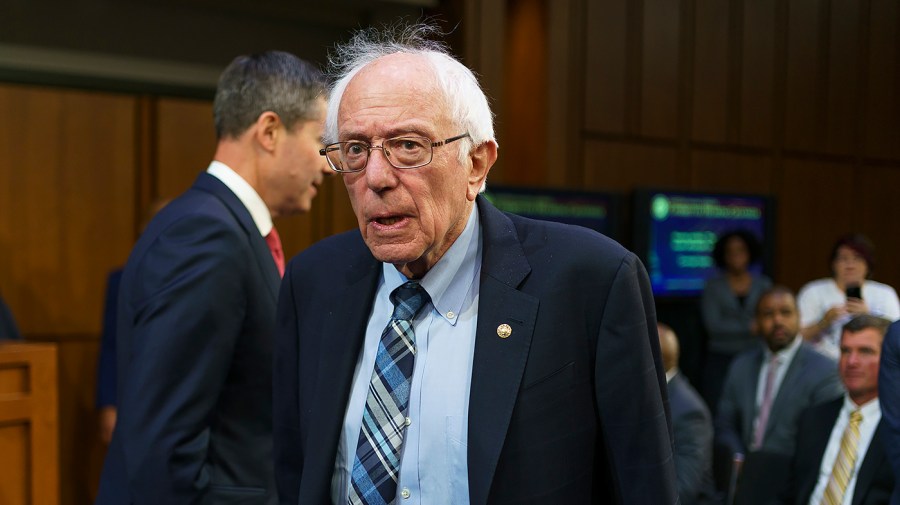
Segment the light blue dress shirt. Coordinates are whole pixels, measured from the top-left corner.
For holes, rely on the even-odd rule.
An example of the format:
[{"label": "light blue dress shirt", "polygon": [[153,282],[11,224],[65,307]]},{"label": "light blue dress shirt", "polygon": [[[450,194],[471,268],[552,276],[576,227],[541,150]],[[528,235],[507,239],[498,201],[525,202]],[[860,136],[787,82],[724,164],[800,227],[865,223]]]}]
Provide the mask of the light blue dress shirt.
[{"label": "light blue dress shirt", "polygon": [[[468,408],[475,340],[482,250],[481,231],[477,209],[473,208],[465,229],[444,255],[420,281],[433,302],[420,312],[413,322],[417,350],[411,388],[407,430],[403,448],[396,503],[400,505],[456,505],[469,503],[467,461]],[[364,408],[381,334],[393,311],[389,293],[408,280],[392,264],[385,264],[368,324],[363,348],[357,364],[338,449],[332,483],[332,498],[335,504],[346,504],[350,483],[350,471],[354,461]]]}]

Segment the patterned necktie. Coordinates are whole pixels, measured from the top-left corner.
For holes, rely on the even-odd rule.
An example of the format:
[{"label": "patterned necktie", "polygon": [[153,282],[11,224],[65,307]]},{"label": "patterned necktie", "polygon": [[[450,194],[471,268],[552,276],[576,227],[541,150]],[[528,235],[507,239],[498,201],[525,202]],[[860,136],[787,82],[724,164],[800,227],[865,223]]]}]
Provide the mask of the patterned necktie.
[{"label": "patterned necktie", "polygon": [[763,442],[772,405],[774,398],[774,385],[776,380],[779,363],[777,357],[773,355],[770,361],[764,389],[763,399],[760,408],[754,433],[753,443],[751,448],[755,450],[759,449]]},{"label": "patterned necktie", "polygon": [[269,248],[281,277],[284,277],[285,265],[285,260],[280,237],[275,227],[273,227],[268,235],[265,236],[265,240]]},{"label": "patterned necktie", "polygon": [[410,388],[416,350],[414,334],[411,321],[420,310],[429,300],[429,294],[416,282],[407,282],[394,290],[390,297],[395,306],[390,321],[381,336],[363,417],[356,453],[351,472],[351,484],[348,503],[352,505],[384,505],[392,503],[395,499],[399,473],[401,453],[409,403]]},{"label": "patterned necktie", "polygon": [[843,434],[839,452],[835,460],[834,466],[822,500],[822,505],[839,505],[843,503],[844,495],[854,469],[857,457],[857,448],[860,436],[860,431],[859,427],[863,417],[859,410],[854,410],[850,415],[849,422]]}]

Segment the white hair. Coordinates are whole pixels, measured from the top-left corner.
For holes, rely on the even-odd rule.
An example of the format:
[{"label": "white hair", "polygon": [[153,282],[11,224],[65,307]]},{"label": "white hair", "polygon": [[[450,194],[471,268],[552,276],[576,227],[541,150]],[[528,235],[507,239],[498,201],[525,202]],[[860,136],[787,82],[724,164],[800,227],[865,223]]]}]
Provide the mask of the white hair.
[{"label": "white hair", "polygon": [[337,45],[329,58],[329,72],[333,83],[330,90],[325,128],[325,142],[338,142],[338,113],[343,94],[350,81],[362,68],[382,57],[398,53],[421,55],[432,66],[438,88],[442,93],[452,123],[463,132],[467,132],[470,137],[459,141],[463,147],[459,152],[460,162],[464,162],[471,150],[487,141],[496,142],[493,125],[493,116],[486,96],[472,71],[453,57],[443,43],[431,40],[430,36],[443,33],[435,26],[423,23],[408,25],[398,24],[377,28],[361,29],[355,33],[349,42]]}]

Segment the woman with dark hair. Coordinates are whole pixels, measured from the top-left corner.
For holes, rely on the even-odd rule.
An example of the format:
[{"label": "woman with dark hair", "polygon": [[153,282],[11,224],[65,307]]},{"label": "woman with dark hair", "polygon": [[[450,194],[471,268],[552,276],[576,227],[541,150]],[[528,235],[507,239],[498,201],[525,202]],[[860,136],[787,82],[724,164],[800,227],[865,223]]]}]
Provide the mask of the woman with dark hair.
[{"label": "woman with dark hair", "polygon": [[703,394],[711,409],[715,410],[728,367],[734,356],[758,343],[751,327],[757,302],[761,294],[773,285],[768,277],[752,273],[749,267],[761,259],[762,247],[755,235],[743,228],[722,234],[718,239],[711,254],[720,274],[708,279],[704,287],[701,302],[702,315],[708,338],[706,364],[704,368]]},{"label": "woman with dark hair", "polygon": [[849,234],[839,238],[832,248],[830,259],[832,277],[815,280],[808,283],[800,290],[797,298],[801,321],[801,334],[805,340],[810,341],[824,354],[837,358],[839,354],[840,327],[855,315],[868,313],[894,321],[900,319],[900,304],[896,291],[890,286],[870,279],[875,265],[875,252],[873,244],[863,234]]}]

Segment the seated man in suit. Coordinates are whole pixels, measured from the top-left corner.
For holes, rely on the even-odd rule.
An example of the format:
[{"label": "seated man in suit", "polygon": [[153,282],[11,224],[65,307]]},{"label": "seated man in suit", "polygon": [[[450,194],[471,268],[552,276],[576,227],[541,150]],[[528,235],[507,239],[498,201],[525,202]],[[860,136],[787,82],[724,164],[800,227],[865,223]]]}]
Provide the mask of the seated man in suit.
[{"label": "seated man in suit", "polygon": [[712,478],[712,419],[708,408],[698,393],[678,369],[679,353],[679,341],[674,331],[667,324],[657,323],[663,364],[666,373],[674,436],[674,455],[678,489],[681,505],[698,505],[710,503],[714,493]]},{"label": "seated man in suit", "polygon": [[737,502],[760,503],[772,498],[776,488],[768,485],[761,486],[759,480],[782,479],[794,452],[798,416],[805,408],[840,396],[843,390],[836,372],[834,361],[817,352],[799,336],[799,315],[794,295],[787,287],[775,286],[762,295],[757,305],[755,325],[765,344],[739,354],[730,366],[723,389],[716,417],[716,443],[722,445],[730,454],[741,453],[747,455],[739,493],[745,497]]},{"label": "seated man in suit", "polygon": [[310,247],[289,264],[279,298],[275,357],[275,445],[278,491],[284,505],[419,503],[424,505],[507,504],[587,504],[670,505],[677,502],[665,378],[660,360],[654,304],[646,271],[634,255],[610,239],[585,228],[522,218],[500,212],[479,194],[498,153],[488,101],[472,72],[427,36],[437,29],[421,25],[359,31],[332,59],[338,79],[332,86],[323,156],[342,177],[360,229],[330,237]]},{"label": "seated man in suit", "polygon": [[888,504],[895,482],[885,450],[880,404],[878,394],[880,353],[885,332],[890,322],[877,316],[863,314],[855,317],[843,326],[840,344],[839,374],[846,389],[846,396],[805,410],[800,417],[796,451],[791,468],[791,478],[784,494],[784,503],[819,505],[867,505]]},{"label": "seated man in suit", "polygon": [[[884,445],[887,451],[894,470],[895,482],[900,482],[900,322],[896,322],[890,325],[883,343],[879,375],[879,387],[883,417],[883,431]],[[900,486],[896,486],[892,498],[891,505],[900,505]]]}]

